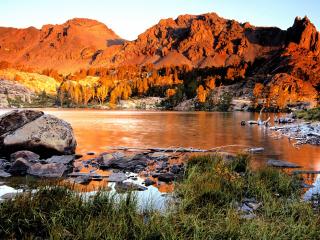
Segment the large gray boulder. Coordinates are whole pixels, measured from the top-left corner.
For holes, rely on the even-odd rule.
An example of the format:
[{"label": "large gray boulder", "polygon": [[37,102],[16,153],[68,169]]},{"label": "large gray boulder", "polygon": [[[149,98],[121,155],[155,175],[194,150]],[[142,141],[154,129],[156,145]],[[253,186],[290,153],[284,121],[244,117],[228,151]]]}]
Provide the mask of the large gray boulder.
[{"label": "large gray boulder", "polygon": [[70,124],[54,116],[46,114],[40,111],[28,110],[14,110],[1,116],[0,117],[0,150],[8,154],[20,150],[29,150],[41,155],[66,154],[72,154],[75,152],[76,142],[72,128]]}]

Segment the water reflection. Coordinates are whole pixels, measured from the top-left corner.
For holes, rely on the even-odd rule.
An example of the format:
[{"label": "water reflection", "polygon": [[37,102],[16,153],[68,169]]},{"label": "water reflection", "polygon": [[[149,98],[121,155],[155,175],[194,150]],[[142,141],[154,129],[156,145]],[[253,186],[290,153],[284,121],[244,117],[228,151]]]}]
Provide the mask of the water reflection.
[{"label": "water reflection", "polygon": [[[268,130],[268,128],[256,126],[240,126],[241,120],[248,120],[257,119],[258,114],[242,112],[226,113],[190,112],[154,112],[132,111],[112,111],[73,109],[44,109],[46,113],[52,114],[71,123],[75,133],[78,144],[77,153],[84,154],[92,151],[98,153],[107,151],[109,146],[161,147],[169,147],[178,146],[208,149],[219,146],[232,145],[239,145],[259,147],[264,147],[265,151],[259,154],[253,155],[252,167],[261,167],[267,159],[278,159],[292,162],[302,166],[306,169],[316,170],[320,170],[320,148],[315,146],[306,145],[296,149],[287,138],[283,137],[277,140],[273,137],[274,133]],[[101,186],[106,187],[110,185],[105,179],[101,181],[93,181],[86,187],[87,191],[93,191]],[[174,185],[158,184],[149,189],[158,189],[159,194],[172,191]],[[235,152],[239,151],[239,148],[233,147],[226,150]],[[0,115],[8,110],[0,110]],[[81,171],[90,171],[87,168]],[[270,114],[272,120],[274,115]]]}]

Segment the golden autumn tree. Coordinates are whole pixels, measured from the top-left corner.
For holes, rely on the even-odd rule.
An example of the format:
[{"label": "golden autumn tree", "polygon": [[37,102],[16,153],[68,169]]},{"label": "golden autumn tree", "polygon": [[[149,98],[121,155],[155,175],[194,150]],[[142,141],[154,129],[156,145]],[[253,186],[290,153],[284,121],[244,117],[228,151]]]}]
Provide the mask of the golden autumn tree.
[{"label": "golden autumn tree", "polygon": [[199,102],[204,103],[206,101],[207,93],[207,92],[201,84],[197,89],[197,97]]}]

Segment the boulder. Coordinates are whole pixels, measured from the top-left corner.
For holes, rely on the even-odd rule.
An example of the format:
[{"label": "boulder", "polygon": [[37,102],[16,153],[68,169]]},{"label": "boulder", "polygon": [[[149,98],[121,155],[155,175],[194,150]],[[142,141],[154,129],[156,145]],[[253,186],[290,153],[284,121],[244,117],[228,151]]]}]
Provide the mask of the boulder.
[{"label": "boulder", "polygon": [[18,151],[10,155],[10,159],[12,163],[13,162],[19,158],[23,158],[28,161],[38,161],[40,158],[41,157],[37,154],[33,152],[25,150],[21,150],[23,151]]},{"label": "boulder", "polygon": [[12,165],[9,169],[8,172],[13,175],[19,176],[23,176],[27,174],[28,169],[31,167],[31,163],[29,162],[23,158],[18,158]]},{"label": "boulder", "polygon": [[64,154],[72,154],[75,152],[76,142],[72,128],[70,124],[54,116],[42,113],[44,112],[29,110],[15,110],[4,115],[0,119],[0,148],[5,152],[11,152],[19,150],[28,150],[33,151],[41,155]]},{"label": "boulder", "polygon": [[27,171],[28,174],[33,176],[42,177],[55,178],[59,178],[63,176],[68,169],[67,170],[67,166],[61,163],[50,163],[46,164],[36,163],[29,167]]},{"label": "boulder", "polygon": [[0,117],[0,136],[9,132],[15,131],[16,130],[28,123],[31,122],[36,119],[43,115],[44,113],[40,111],[26,110],[13,110],[1,116]]},{"label": "boulder", "polygon": [[11,176],[11,174],[4,171],[5,170],[0,170],[0,178],[6,178]]},{"label": "boulder", "polygon": [[107,169],[111,168],[125,170],[134,172],[138,171],[142,171],[146,166],[147,168],[148,159],[144,156],[140,154],[139,154],[132,156],[128,156],[117,158],[113,157],[113,155],[109,154],[108,154],[101,157],[103,158],[99,160],[100,168],[103,169]]}]

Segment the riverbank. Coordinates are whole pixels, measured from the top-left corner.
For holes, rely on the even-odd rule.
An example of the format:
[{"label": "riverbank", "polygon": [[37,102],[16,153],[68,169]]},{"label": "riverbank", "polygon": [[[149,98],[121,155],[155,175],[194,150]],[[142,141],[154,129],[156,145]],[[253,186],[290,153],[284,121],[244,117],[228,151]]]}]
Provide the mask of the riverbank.
[{"label": "riverbank", "polygon": [[87,198],[64,187],[58,186],[40,188],[34,193],[25,192],[14,199],[0,203],[0,234],[2,238],[36,237],[62,239],[70,238],[87,239],[97,239],[101,238],[114,239],[276,239],[291,238],[304,239],[317,239],[320,233],[318,226],[320,219],[315,198],[313,202],[301,202],[302,189],[300,180],[276,169],[269,168],[256,171],[252,171],[248,166],[249,160],[247,156],[239,156],[233,162],[223,161],[219,156],[200,156],[189,159],[182,181],[176,182],[175,199],[165,213],[160,213],[149,206],[139,210],[134,194],[124,194],[121,199],[117,198],[102,190],[92,197]]}]

